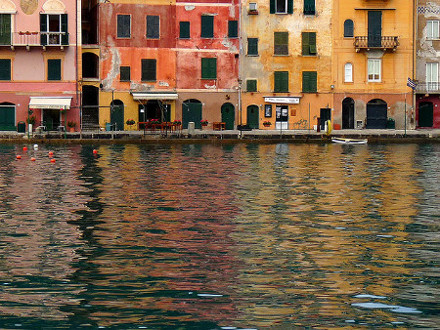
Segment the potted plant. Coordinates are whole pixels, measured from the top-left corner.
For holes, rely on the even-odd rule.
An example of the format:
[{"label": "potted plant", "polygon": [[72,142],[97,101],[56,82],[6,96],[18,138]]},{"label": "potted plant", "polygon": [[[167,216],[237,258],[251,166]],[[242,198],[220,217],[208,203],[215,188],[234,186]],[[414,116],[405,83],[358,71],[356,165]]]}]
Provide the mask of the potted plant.
[{"label": "potted plant", "polygon": [[201,125],[202,126],[207,126],[208,124],[208,120],[202,120],[200,121]]},{"label": "potted plant", "polygon": [[26,119],[27,124],[30,124],[35,125],[36,120],[35,116],[31,116]]},{"label": "potted plant", "polygon": [[179,120],[175,120],[174,119],[173,124],[177,126],[181,125],[181,121]]},{"label": "potted plant", "polygon": [[272,123],[269,121],[264,121],[263,124],[263,126],[268,127],[270,127]]},{"label": "potted plant", "polygon": [[70,132],[74,132],[76,127],[76,122],[72,121],[68,121],[67,124],[67,125],[69,128]]},{"label": "potted plant", "polygon": [[160,121],[157,119],[151,119],[150,123],[153,124],[160,124]]}]

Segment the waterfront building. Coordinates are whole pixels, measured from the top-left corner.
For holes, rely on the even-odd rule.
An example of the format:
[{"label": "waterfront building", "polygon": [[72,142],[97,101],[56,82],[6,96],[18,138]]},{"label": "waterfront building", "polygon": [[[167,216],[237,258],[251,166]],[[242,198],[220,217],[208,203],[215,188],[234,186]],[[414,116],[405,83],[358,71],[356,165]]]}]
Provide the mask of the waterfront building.
[{"label": "waterfront building", "polygon": [[356,0],[350,1],[334,0],[333,33],[334,123],[344,129],[364,128],[373,129],[397,128],[402,129],[414,126],[413,96],[412,89],[407,86],[407,78],[413,79],[413,55],[414,8],[413,1],[407,0]]},{"label": "waterfront building", "polygon": [[440,1],[436,0],[419,0],[417,10],[416,61],[416,77],[417,81],[416,96],[416,126],[420,128],[440,128],[440,102],[439,98],[440,94],[439,77],[440,36],[439,32],[440,18]]},{"label": "waterfront building", "polygon": [[251,128],[288,129],[313,129],[320,122],[323,126],[325,121],[332,118],[332,48],[332,39],[331,28],[333,9],[332,1],[318,0],[273,0],[267,1],[251,0],[243,4],[242,13],[242,33],[243,55],[241,63],[240,74],[243,83],[242,104],[243,113],[240,120]]},{"label": "waterfront building", "polygon": [[68,121],[79,122],[79,91],[77,87],[78,76],[77,67],[78,58],[77,53],[77,35],[78,31],[77,20],[77,12],[80,7],[79,1],[55,0],[0,0],[0,130],[24,130],[28,117],[35,126],[43,126],[48,130],[64,130]]}]

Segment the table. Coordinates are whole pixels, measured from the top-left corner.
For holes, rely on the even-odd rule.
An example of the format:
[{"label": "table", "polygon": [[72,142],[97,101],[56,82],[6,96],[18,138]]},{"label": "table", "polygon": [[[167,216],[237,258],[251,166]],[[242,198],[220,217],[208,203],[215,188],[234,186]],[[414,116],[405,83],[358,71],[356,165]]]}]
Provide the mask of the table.
[{"label": "table", "polygon": [[213,129],[214,130],[225,130],[225,122],[214,122],[212,123]]}]

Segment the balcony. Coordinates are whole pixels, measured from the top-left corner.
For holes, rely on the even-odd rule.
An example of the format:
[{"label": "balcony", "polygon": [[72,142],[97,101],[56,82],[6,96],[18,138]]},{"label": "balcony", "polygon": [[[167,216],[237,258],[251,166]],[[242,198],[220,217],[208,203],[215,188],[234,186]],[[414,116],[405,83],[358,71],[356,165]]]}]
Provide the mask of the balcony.
[{"label": "balcony", "polygon": [[419,82],[416,86],[416,91],[417,93],[432,94],[439,94],[440,92],[440,83],[438,82]]},{"label": "balcony", "polygon": [[379,49],[386,51],[387,50],[397,51],[396,50],[399,45],[398,36],[384,36],[377,38],[370,38],[367,36],[357,36],[355,38],[354,45],[357,53],[362,50]]},{"label": "balcony", "polygon": [[69,34],[62,32],[41,32],[22,31],[5,34],[0,34],[0,46],[9,46],[12,50],[15,47],[24,47],[28,48],[37,46],[45,48],[47,46],[58,46],[62,49],[64,46],[68,46]]}]

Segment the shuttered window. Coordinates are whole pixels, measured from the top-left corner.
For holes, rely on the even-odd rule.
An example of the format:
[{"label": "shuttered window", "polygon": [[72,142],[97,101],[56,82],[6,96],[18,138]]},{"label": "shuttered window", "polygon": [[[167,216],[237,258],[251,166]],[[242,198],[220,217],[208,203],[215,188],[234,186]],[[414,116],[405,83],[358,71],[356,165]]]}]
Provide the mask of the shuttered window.
[{"label": "shuttered window", "polygon": [[247,54],[250,55],[258,55],[258,38],[248,38],[248,50]]},{"label": "shuttered window", "polygon": [[11,14],[0,14],[0,45],[10,45],[11,43]]},{"label": "shuttered window", "polygon": [[150,39],[159,39],[160,37],[160,29],[159,24],[160,26],[160,20],[159,16],[152,16],[148,15],[146,21],[147,30],[146,33],[146,37]]},{"label": "shuttered window", "polygon": [[315,0],[304,0],[304,15],[315,15]]},{"label": "shuttered window", "polygon": [[204,79],[216,79],[217,77],[217,59],[215,58],[202,58],[201,61],[201,78]]},{"label": "shuttered window", "polygon": [[141,61],[142,71],[142,75],[141,80],[144,81],[156,81],[156,60],[154,59],[142,59]]},{"label": "shuttered window", "polygon": [[189,39],[190,37],[190,22],[186,21],[181,21],[179,25],[180,25],[180,31],[179,38],[182,39]]},{"label": "shuttered window", "polygon": [[131,34],[131,19],[130,15],[117,15],[117,37],[120,38],[130,38]]},{"label": "shuttered window", "polygon": [[315,71],[304,71],[302,74],[303,93],[312,93],[317,92],[317,72]]},{"label": "shuttered window", "polygon": [[346,20],[345,19],[344,26],[344,37],[353,37],[354,35],[354,24],[352,20],[350,19]]},{"label": "shuttered window", "polygon": [[277,55],[288,55],[288,32],[274,32],[274,54]]},{"label": "shuttered window", "polygon": [[228,20],[228,37],[231,38],[237,38],[238,36],[238,21],[234,20],[230,20],[229,22]]},{"label": "shuttered window", "polygon": [[5,81],[10,81],[11,79],[11,60],[9,59],[0,59],[0,80]]},{"label": "shuttered window", "polygon": [[255,79],[248,79],[246,82],[246,88],[247,92],[257,92],[257,80]]},{"label": "shuttered window", "polygon": [[381,80],[381,59],[368,59],[368,68],[367,66],[368,74],[368,81],[371,82],[380,82]]},{"label": "shuttered window", "polygon": [[202,17],[201,15],[201,37],[204,38],[213,38],[214,34],[214,17],[212,16],[203,15]]},{"label": "shuttered window", "polygon": [[439,39],[439,20],[428,20],[426,25],[427,35],[427,39],[430,40],[435,40]]},{"label": "shuttered window", "polygon": [[270,13],[273,14],[285,14],[287,13],[292,14],[293,12],[293,0],[270,0]]},{"label": "shuttered window", "polygon": [[274,73],[274,92],[288,92],[289,90],[288,75],[288,71],[277,71],[275,72]]},{"label": "shuttered window", "polygon": [[120,81],[130,81],[131,79],[131,71],[129,66],[121,66],[120,69]]},{"label": "shuttered window", "polygon": [[55,15],[51,14],[40,14],[40,39],[41,45],[69,45],[68,22],[68,15],[66,14]]},{"label": "shuttered window", "polygon": [[315,55],[317,54],[316,43],[316,32],[302,32],[302,55]]},{"label": "shuttered window", "polygon": [[53,81],[57,81],[61,80],[61,59],[49,59],[47,63],[47,80]]}]

